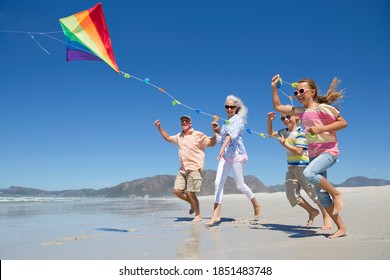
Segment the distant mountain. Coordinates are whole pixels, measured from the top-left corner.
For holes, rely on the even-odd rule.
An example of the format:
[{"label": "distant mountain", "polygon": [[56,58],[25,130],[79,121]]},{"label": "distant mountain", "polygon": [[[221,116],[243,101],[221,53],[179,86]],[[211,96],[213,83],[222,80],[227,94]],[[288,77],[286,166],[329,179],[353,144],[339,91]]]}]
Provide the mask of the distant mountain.
[{"label": "distant mountain", "polygon": [[357,177],[352,177],[348,179],[340,184],[335,184],[336,187],[354,187],[373,186],[379,186],[390,185],[390,180],[378,179],[371,179],[361,176],[355,176]]},{"label": "distant mountain", "polygon": [[38,189],[29,188],[13,186],[7,189],[0,189],[0,196],[48,196],[52,195],[52,192]]},{"label": "distant mountain", "polygon": [[36,196],[47,197],[51,196],[68,197],[77,197],[94,196],[97,191],[93,189],[66,190],[60,191],[47,191],[39,189],[27,188],[19,186],[12,186],[6,189],[0,189],[0,197],[3,196]]},{"label": "distant mountain", "polygon": [[151,197],[162,197],[167,196],[171,194],[171,190],[174,183],[175,176],[171,175],[156,175],[158,176],[144,178],[122,183],[116,186],[102,189],[96,191],[95,196],[110,197],[131,197],[129,196],[143,197],[147,195]]},{"label": "distant mountain", "polygon": [[[105,197],[114,197],[143,196],[147,195],[150,197],[156,197],[171,196],[175,178],[175,175],[156,175],[158,176],[144,178],[122,183],[116,186],[97,190],[94,195]],[[213,195],[215,189],[214,182],[216,175],[216,171],[210,170],[205,170],[202,175],[203,179],[201,189],[199,196],[209,195]],[[268,192],[266,187],[256,176],[245,176],[245,181],[251,188],[253,192]],[[225,184],[224,191],[227,194],[240,193],[235,186],[234,180],[232,177],[228,177]]]},{"label": "distant mountain", "polygon": [[[30,188],[14,186],[4,189],[0,189],[0,196],[44,196],[73,197],[109,197],[113,198],[122,197],[142,197],[146,196],[153,197],[163,197],[172,196],[172,189],[176,175],[157,175],[153,177],[143,178],[121,183],[115,186],[96,190],[92,189],[67,190],[59,191],[48,191]],[[381,179],[371,179],[361,176],[356,177],[352,177],[340,184],[334,185],[338,187],[353,187],[390,185],[390,181]],[[276,185],[267,187],[255,176],[249,175],[245,177],[245,182],[255,193],[264,192],[268,193],[285,191],[285,185]],[[214,195],[214,182],[217,171],[211,170],[205,170],[202,175],[203,178],[201,190],[198,196],[210,195]],[[225,194],[230,194],[241,193],[236,189],[233,177],[228,177],[225,184],[224,191]]]},{"label": "distant mountain", "polygon": [[268,192],[272,193],[277,192],[284,192],[285,190],[285,186],[284,184],[280,184],[278,185],[272,185],[268,187],[267,188]]},{"label": "distant mountain", "polygon": [[[390,180],[378,179],[371,179],[366,177],[360,176],[355,176],[357,177],[353,177],[349,178],[345,181],[339,184],[331,183],[336,187],[356,187],[375,186],[381,186],[390,185]],[[267,187],[269,193],[270,192],[278,192],[285,191],[285,186],[284,184],[282,185],[274,185]]]}]

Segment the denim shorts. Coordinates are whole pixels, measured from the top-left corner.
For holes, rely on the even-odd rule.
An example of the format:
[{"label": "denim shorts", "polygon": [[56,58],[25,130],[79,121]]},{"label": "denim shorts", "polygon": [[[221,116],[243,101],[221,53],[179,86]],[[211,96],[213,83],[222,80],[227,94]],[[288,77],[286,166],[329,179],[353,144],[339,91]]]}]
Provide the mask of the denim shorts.
[{"label": "denim shorts", "polygon": [[333,201],[328,193],[318,187],[318,185],[322,179],[322,177],[327,178],[327,170],[337,162],[337,157],[334,156],[328,153],[324,153],[314,158],[310,159],[310,163],[303,172],[303,175],[308,182],[314,185],[318,198],[322,205],[325,207],[332,205]]}]

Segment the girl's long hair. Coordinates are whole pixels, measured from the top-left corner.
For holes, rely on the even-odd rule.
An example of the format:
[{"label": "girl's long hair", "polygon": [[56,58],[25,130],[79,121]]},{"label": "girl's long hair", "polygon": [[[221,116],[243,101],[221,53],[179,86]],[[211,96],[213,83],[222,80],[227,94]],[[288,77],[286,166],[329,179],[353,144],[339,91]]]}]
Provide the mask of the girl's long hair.
[{"label": "girl's long hair", "polygon": [[342,81],[334,77],[329,88],[325,96],[318,95],[318,88],[316,84],[312,79],[308,78],[304,78],[298,81],[298,83],[307,83],[311,89],[315,90],[315,95],[314,93],[313,99],[315,102],[320,103],[331,104],[341,100],[344,96],[344,89],[338,90],[337,89],[340,84],[341,82]]}]

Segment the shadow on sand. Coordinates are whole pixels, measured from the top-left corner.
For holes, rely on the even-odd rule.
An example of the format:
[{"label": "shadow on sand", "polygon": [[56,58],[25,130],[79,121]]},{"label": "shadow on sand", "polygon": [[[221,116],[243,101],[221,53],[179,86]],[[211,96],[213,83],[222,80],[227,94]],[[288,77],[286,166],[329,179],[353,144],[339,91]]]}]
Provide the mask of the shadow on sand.
[{"label": "shadow on sand", "polygon": [[[302,238],[316,236],[324,236],[326,237],[330,234],[318,233],[317,230],[319,227],[312,228],[314,227],[300,226],[294,225],[274,224],[270,224],[252,223],[251,229],[262,230],[270,229],[270,230],[283,232],[290,235],[288,236],[291,238]],[[260,226],[262,227],[257,227]]]},{"label": "shadow on sand", "polygon": [[129,230],[123,229],[106,228],[105,228],[96,228],[95,230],[110,232],[129,232]]},{"label": "shadow on sand", "polygon": [[[190,222],[194,219],[191,217],[170,217],[174,219],[174,222]],[[220,222],[214,224],[214,226],[217,226],[221,224],[221,223],[228,222],[232,222],[236,221],[236,220],[232,218],[228,218],[222,217],[224,218],[221,218]],[[211,220],[211,217],[205,217],[207,218],[203,218],[203,221],[207,220]]]}]

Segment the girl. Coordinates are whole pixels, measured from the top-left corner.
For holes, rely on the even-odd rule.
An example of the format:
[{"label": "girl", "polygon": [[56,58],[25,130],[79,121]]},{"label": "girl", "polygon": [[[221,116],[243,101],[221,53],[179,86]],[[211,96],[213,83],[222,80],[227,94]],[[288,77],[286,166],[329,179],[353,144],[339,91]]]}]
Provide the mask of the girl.
[{"label": "girl", "polygon": [[336,131],[343,129],[347,126],[347,122],[342,118],[337,109],[329,104],[343,97],[343,91],[336,91],[340,81],[334,78],[325,96],[319,96],[316,83],[311,79],[306,78],[298,81],[294,94],[303,107],[293,107],[289,105],[282,105],[279,98],[277,86],[280,78],[279,74],[272,77],[272,100],[274,109],[283,114],[296,115],[301,119],[303,128],[308,135],[308,146],[310,162],[303,172],[304,177],[307,181],[315,186],[318,197],[321,203],[334,221],[338,228],[336,232],[329,236],[329,238],[336,238],[346,235],[346,228],[339,214],[343,205],[343,201],[341,192],[334,188],[327,179],[327,170],[336,163],[339,152]]}]

